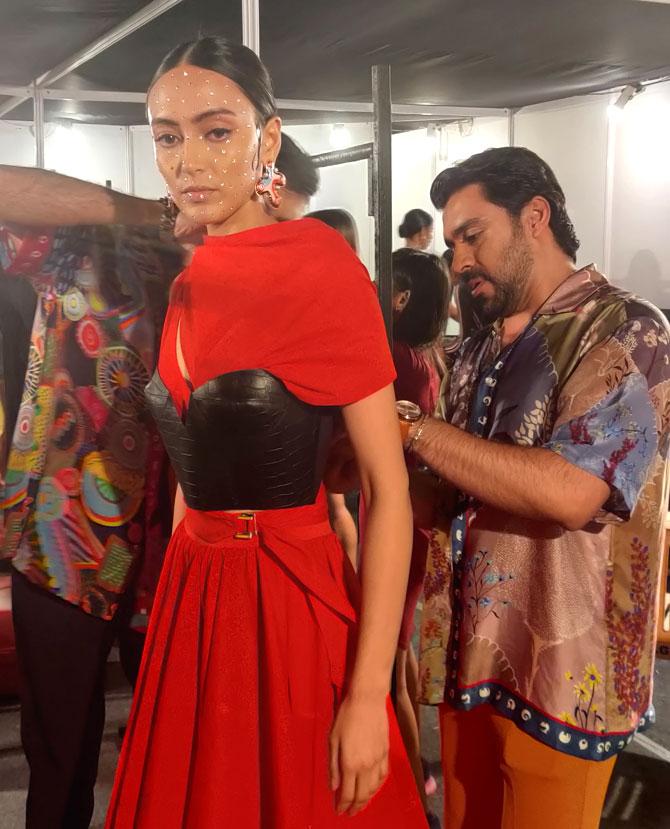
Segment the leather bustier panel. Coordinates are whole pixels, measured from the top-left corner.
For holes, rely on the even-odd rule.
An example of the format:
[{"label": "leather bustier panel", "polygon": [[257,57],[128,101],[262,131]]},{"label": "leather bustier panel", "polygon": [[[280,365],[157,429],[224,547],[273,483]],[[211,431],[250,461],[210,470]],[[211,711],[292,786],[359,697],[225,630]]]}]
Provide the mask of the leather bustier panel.
[{"label": "leather bustier panel", "polygon": [[303,506],[314,502],[322,479],[332,430],[332,409],[308,405],[289,392],[280,380],[262,370],[244,370],[224,374],[207,382],[192,392],[187,410],[182,419],[157,371],[146,389],[148,403],[162,436],[188,507],[200,510],[266,510]]}]

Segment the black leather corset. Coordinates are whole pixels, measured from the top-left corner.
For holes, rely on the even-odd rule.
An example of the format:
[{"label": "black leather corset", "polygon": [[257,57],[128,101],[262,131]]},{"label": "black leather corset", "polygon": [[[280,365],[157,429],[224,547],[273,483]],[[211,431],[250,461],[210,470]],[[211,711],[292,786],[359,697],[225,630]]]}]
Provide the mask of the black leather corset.
[{"label": "black leather corset", "polygon": [[183,418],[179,414],[169,393],[157,371],[146,389],[148,403],[161,433],[188,507],[200,510],[263,510],[295,507],[314,503],[323,475],[332,428],[332,409],[308,405],[289,392],[280,380],[262,370],[243,370],[220,375],[194,390]]}]

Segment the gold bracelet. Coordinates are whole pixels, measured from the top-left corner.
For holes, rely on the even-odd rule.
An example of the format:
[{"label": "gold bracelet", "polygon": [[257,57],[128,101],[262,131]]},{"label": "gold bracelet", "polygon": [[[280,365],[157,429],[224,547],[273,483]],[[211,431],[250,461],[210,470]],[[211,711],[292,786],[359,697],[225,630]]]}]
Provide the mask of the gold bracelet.
[{"label": "gold bracelet", "polygon": [[414,434],[410,440],[408,446],[408,451],[414,451],[417,444],[421,437],[427,422],[429,420],[429,416],[426,413],[421,420]]}]

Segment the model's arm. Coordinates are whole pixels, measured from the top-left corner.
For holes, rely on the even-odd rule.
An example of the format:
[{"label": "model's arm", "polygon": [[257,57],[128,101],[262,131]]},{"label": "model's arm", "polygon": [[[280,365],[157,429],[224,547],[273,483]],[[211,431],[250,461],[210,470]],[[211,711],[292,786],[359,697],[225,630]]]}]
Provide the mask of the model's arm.
[{"label": "model's arm", "polygon": [[338,810],[354,814],[361,810],[382,783],[388,771],[388,721],[386,705],[406,590],[411,550],[412,522],[407,475],[398,428],[393,387],[389,386],[367,398],[344,408],[343,414],[359,468],[361,487],[367,508],[366,529],[361,558],[362,603],[356,657],[352,674],[331,735],[331,785],[340,790]]}]

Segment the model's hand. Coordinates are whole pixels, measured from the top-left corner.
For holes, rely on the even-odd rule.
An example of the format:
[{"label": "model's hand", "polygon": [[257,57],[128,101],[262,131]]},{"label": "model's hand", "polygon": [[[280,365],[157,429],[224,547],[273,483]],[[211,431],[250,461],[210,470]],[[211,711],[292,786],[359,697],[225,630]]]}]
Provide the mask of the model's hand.
[{"label": "model's hand", "polygon": [[388,774],[389,729],[386,699],[380,695],[369,699],[345,697],[340,707],[330,737],[330,775],[331,789],[335,792],[340,791],[336,809],[339,814],[348,813],[351,817],[361,811],[382,785]]}]

